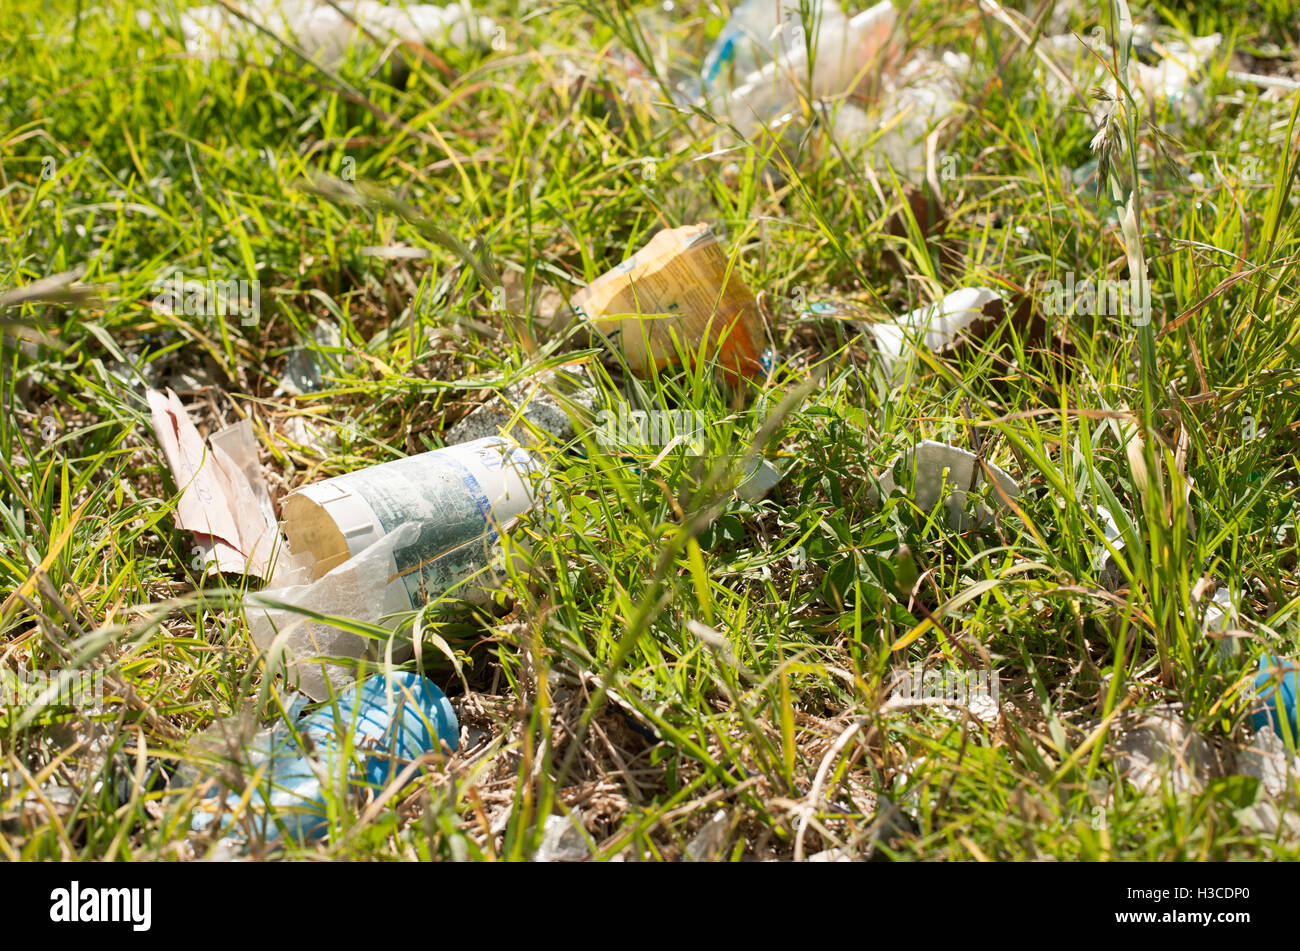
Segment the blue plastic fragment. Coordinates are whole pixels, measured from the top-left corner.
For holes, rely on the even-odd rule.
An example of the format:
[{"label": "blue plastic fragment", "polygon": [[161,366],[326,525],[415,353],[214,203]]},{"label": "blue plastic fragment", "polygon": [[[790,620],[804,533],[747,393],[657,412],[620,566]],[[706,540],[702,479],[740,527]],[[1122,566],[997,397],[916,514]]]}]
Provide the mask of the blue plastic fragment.
[{"label": "blue plastic fragment", "polygon": [[1257,706],[1252,717],[1253,725],[1257,731],[1269,726],[1280,736],[1284,735],[1281,726],[1283,716],[1290,727],[1292,737],[1300,736],[1300,726],[1297,722],[1297,694],[1300,690],[1300,666],[1293,661],[1284,662],[1275,655],[1266,653],[1259,660],[1259,672],[1254,683],[1262,702]]},{"label": "blue plastic fragment", "polygon": [[[321,776],[341,793],[340,770],[346,770],[349,787],[367,784],[378,790],[386,788],[409,763],[425,753],[458,749],[459,723],[445,695],[430,680],[412,672],[395,672],[388,678],[377,675],[340,693],[336,700],[301,720],[296,727],[302,746],[284,724],[279,724],[262,743],[248,750],[244,776],[262,778],[249,803],[253,826],[270,841],[278,837],[281,830],[298,841],[320,837],[328,830],[328,820]],[[236,810],[241,800],[240,792],[230,792],[225,799],[229,809]],[[211,813],[196,814],[193,825],[199,829],[211,822]],[[352,755],[346,763],[344,738],[349,736]],[[311,750],[310,760],[304,753],[304,746]]]},{"label": "blue plastic fragment", "polygon": [[712,85],[722,68],[734,59],[736,39],[741,36],[740,31],[728,27],[719,38],[717,42],[707,55],[702,70],[705,84]]}]

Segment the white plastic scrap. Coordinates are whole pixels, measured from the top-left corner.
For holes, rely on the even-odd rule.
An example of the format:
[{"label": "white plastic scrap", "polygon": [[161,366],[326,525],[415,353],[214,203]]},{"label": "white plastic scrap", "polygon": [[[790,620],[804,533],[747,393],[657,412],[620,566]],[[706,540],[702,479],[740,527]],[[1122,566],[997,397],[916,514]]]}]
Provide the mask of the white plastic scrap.
[{"label": "white plastic scrap", "polygon": [[1157,708],[1135,728],[1124,735],[1117,744],[1117,763],[1121,775],[1142,794],[1159,793],[1165,775],[1176,793],[1202,790],[1211,777],[1212,754],[1208,743],[1197,733],[1189,729],[1177,712],[1167,708]]},{"label": "white plastic scrap", "polygon": [[1274,799],[1285,799],[1293,807],[1300,798],[1300,759],[1288,750],[1285,743],[1272,728],[1264,728],[1257,732],[1251,744],[1238,755],[1238,770],[1242,775],[1251,776],[1259,780],[1263,792]]},{"label": "white plastic scrap", "polygon": [[743,500],[754,503],[759,501],[783,479],[782,472],[767,460],[757,459],[747,467],[746,472],[736,491],[738,496]]},{"label": "white plastic scrap", "polygon": [[963,333],[979,320],[988,318],[983,308],[994,302],[1003,302],[1001,295],[992,289],[981,286],[954,291],[935,303],[910,311],[893,321],[860,324],[874,339],[884,365],[895,376],[899,376],[912,357],[915,346],[923,342],[925,347],[936,354],[948,351],[958,343]]},{"label": "white plastic scrap", "polygon": [[[897,12],[888,0],[850,18],[836,8],[824,9],[811,44],[816,51],[808,93],[814,98],[828,98],[848,93],[867,68],[888,55],[890,38],[897,21]],[[768,62],[721,99],[722,115],[744,134],[748,134],[797,107],[799,92],[809,74],[807,58],[808,43],[799,43],[779,52],[775,61]]]},{"label": "white plastic scrap", "polygon": [[[966,512],[966,500],[971,489],[978,489],[987,483],[977,456],[965,450],[945,444],[927,440],[918,444],[914,451],[900,457],[915,472],[912,499],[918,508],[928,513],[943,499],[949,527],[954,531],[961,532],[990,523],[994,512],[981,500],[973,513]],[[1019,498],[1020,488],[1010,476],[998,467],[984,462],[997,484],[986,495],[1001,507],[1005,506],[1002,496],[1012,499]],[[887,496],[899,489],[892,472],[897,462],[888,468],[879,480],[882,493]]]},{"label": "white plastic scrap", "polygon": [[[375,0],[336,0],[333,4],[320,0],[257,0],[238,5],[250,19],[241,18],[220,4],[196,7],[179,14],[179,23],[187,50],[207,60],[244,51],[278,53],[280,45],[263,30],[291,43],[318,64],[332,69],[342,64],[350,47],[375,43],[408,42],[452,48],[491,40],[496,29],[491,19],[475,16],[468,2],[445,5],[386,3]],[[142,10],[137,14],[142,26],[149,29],[154,19]]]},{"label": "white plastic scrap", "polygon": [[247,595],[245,601],[247,624],[254,641],[263,652],[285,651],[287,683],[294,684],[314,700],[323,701],[329,697],[327,679],[337,692],[356,680],[354,668],[324,662],[325,657],[362,658],[374,642],[358,634],[307,618],[299,611],[273,606],[277,603],[379,626],[388,610],[383,599],[375,595],[390,584],[394,561],[393,550],[415,543],[421,533],[418,524],[407,522],[311,583],[282,587]]},{"label": "white plastic scrap", "polygon": [[1240,594],[1227,585],[1220,584],[1206,607],[1203,619],[1202,630],[1204,634],[1222,634],[1217,639],[1216,648],[1221,657],[1227,658],[1236,655],[1238,651],[1237,639],[1229,633],[1239,627],[1238,614],[1238,605],[1240,601]]},{"label": "white plastic scrap", "polygon": [[1094,567],[1099,573],[1102,584],[1108,590],[1114,591],[1123,582],[1123,574],[1118,565],[1112,551],[1119,552],[1124,550],[1125,542],[1117,522],[1108,508],[1098,504],[1095,509],[1096,515],[1102,526],[1105,543],[1097,545],[1094,550]]},{"label": "white plastic scrap", "polygon": [[[937,58],[922,50],[896,71],[901,46],[894,37],[899,12],[887,0],[851,17],[833,0],[814,0],[804,21],[800,4],[790,0],[749,0],[739,6],[707,57],[703,66],[704,107],[749,136],[763,126],[779,126],[799,111],[801,98],[823,102],[833,136],[847,152],[871,143],[871,163],[882,172],[890,166],[904,179],[918,184],[927,177],[927,141],[938,125],[956,112],[960,96],[959,77],[970,69],[967,55],[947,51]],[[845,99],[865,76],[878,69],[880,76],[880,105],[869,112]],[[810,71],[808,60],[809,47],[815,54]]]},{"label": "white plastic scrap", "polygon": [[534,856],[535,862],[579,862],[589,857],[590,851],[581,826],[581,814],[576,811],[567,816],[550,815],[545,818],[542,842]]},{"label": "white plastic scrap", "polygon": [[814,863],[850,863],[854,861],[853,853],[846,848],[838,847],[825,850],[808,856],[807,862]]},{"label": "white plastic scrap", "polygon": [[729,820],[725,810],[719,809],[713,816],[699,831],[686,848],[686,855],[693,862],[715,861],[719,859],[726,844],[726,839],[729,828]]},{"label": "white plastic scrap", "polygon": [[1138,61],[1135,66],[1139,86],[1145,96],[1151,99],[1168,102],[1176,115],[1190,122],[1196,121],[1204,104],[1204,96],[1197,82],[1203,70],[1213,58],[1223,40],[1220,33],[1191,38],[1190,42],[1152,43],[1161,59],[1153,66]]},{"label": "white plastic scrap", "polygon": [[[1129,85],[1140,109],[1145,109],[1147,102],[1169,103],[1173,125],[1197,120],[1204,105],[1204,95],[1199,87],[1198,78],[1219,47],[1222,37],[1216,34],[1193,38],[1189,44],[1174,42],[1153,45],[1160,56],[1159,62],[1153,65],[1139,61],[1136,55],[1130,57],[1131,81]],[[1119,95],[1116,82],[1102,62],[1111,60],[1111,47],[1098,36],[1086,43],[1072,33],[1044,38],[1040,41],[1048,52],[1071,73],[1078,88],[1087,96],[1098,86],[1109,100]],[[1069,93],[1066,85],[1049,70],[1043,77],[1045,91],[1051,99],[1062,103]],[[1110,105],[1104,99],[1094,107],[1093,121],[1100,123]]]},{"label": "white plastic scrap", "polygon": [[[701,65],[704,86],[716,86],[728,80],[744,80],[790,52],[805,45],[807,31],[803,19],[803,0],[746,0],[732,10],[731,17]],[[807,5],[809,25],[828,20],[837,27],[845,20],[844,10],[834,0],[811,0]]]},{"label": "white plastic scrap", "polygon": [[948,51],[937,60],[925,52],[917,53],[894,74],[887,74],[882,80],[878,119],[853,103],[843,103],[834,110],[831,124],[832,134],[846,152],[852,153],[879,135],[871,144],[869,154],[872,166],[882,173],[891,168],[904,180],[918,185],[927,179],[927,141],[945,119],[955,114],[960,98],[960,77],[970,70],[970,61],[967,55]]}]

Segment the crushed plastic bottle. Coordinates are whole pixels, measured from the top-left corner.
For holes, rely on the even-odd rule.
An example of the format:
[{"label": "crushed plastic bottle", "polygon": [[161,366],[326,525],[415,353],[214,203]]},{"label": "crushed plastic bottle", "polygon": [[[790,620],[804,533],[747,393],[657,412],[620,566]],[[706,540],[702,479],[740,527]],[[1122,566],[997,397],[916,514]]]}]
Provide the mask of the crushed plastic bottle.
[{"label": "crushed plastic bottle", "polygon": [[[744,0],[734,11],[705,58],[702,69],[702,78],[706,88],[721,84],[734,85],[781,57],[805,46],[806,28],[802,17],[800,0]],[[835,0],[810,0],[811,22],[815,30],[820,23],[839,24],[846,16]]]},{"label": "crushed plastic bottle", "polygon": [[[722,83],[705,90],[709,98],[717,101],[719,118],[724,118],[745,135],[759,127],[779,120],[798,105],[802,93],[815,98],[837,97],[850,92],[875,63],[882,63],[890,57],[892,49],[890,41],[897,19],[897,12],[889,0],[883,2],[850,18],[832,9],[823,9],[821,17],[814,23],[815,33],[811,43],[805,42],[780,50],[776,59],[763,65],[728,92]],[[815,52],[810,69],[808,54],[810,48]]]},{"label": "crushed plastic bottle", "polygon": [[385,619],[415,610],[455,589],[458,599],[485,600],[498,559],[498,542],[503,531],[536,503],[544,509],[551,499],[543,462],[511,441],[496,436],[389,462],[302,487],[286,498],[281,513],[290,557],[311,565],[309,582],[247,595],[246,616],[252,637],[263,651],[283,650],[289,659],[286,674],[308,695],[320,701],[328,695],[327,680],[338,688],[355,678],[354,666],[337,660],[372,655],[375,641],[318,619],[320,615],[344,617],[371,624],[386,624]]},{"label": "crushed plastic bottle", "polygon": [[[425,754],[455,751],[459,746],[459,723],[449,701],[436,685],[414,672],[396,671],[390,677],[376,676],[342,691],[337,698],[301,720],[292,731],[284,722],[257,737],[246,751],[245,777],[261,776],[249,802],[253,834],[271,841],[284,836],[300,841],[323,837],[329,827],[323,780],[339,791],[367,786],[378,791],[386,789],[409,764]],[[235,789],[224,797],[223,831],[245,828],[243,819],[231,823],[244,795]],[[198,831],[210,825],[221,806],[219,794],[203,802],[191,825]],[[408,782],[419,774],[413,771]]]}]

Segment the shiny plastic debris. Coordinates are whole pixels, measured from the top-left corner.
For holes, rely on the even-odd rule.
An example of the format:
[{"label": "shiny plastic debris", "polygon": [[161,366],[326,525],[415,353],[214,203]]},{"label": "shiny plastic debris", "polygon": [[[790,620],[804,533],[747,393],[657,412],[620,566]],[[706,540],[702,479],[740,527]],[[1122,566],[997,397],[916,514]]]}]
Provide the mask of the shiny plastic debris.
[{"label": "shiny plastic debris", "polygon": [[[967,495],[988,485],[978,458],[972,453],[950,445],[927,440],[919,443],[913,451],[904,454],[884,472],[879,481],[882,495],[887,497],[900,490],[894,474],[900,468],[914,471],[911,500],[923,512],[929,512],[943,500],[947,524],[953,531],[962,532],[989,526],[995,514],[984,501],[977,502],[973,512],[967,512]],[[982,496],[1002,507],[1006,506],[1003,497],[1013,500],[1020,496],[1020,488],[1006,472],[986,461],[985,465],[996,483]]]},{"label": "shiny plastic debris", "polygon": [[575,811],[568,816],[553,815],[547,816],[544,822],[542,840],[533,858],[534,862],[576,862],[586,860],[591,854],[582,826],[581,812]]},{"label": "shiny plastic debris", "polygon": [[1300,759],[1288,749],[1285,742],[1271,729],[1260,729],[1252,741],[1237,757],[1238,773],[1258,779],[1265,794],[1271,797],[1286,799],[1294,806],[1300,792]]},{"label": "shiny plastic debris", "polygon": [[1202,630],[1204,634],[1214,636],[1219,656],[1226,659],[1235,656],[1238,652],[1238,638],[1231,633],[1238,628],[1239,622],[1238,604],[1241,595],[1228,586],[1220,584],[1206,606],[1203,617]]},{"label": "shiny plastic debris", "polygon": [[1159,792],[1166,777],[1176,793],[1197,791],[1203,788],[1212,776],[1213,755],[1208,743],[1197,733],[1189,729],[1177,712],[1167,708],[1157,708],[1132,730],[1121,737],[1117,745],[1117,767],[1121,775],[1141,793],[1152,794]]},{"label": "shiny plastic debris", "polygon": [[577,435],[573,423],[574,416],[581,422],[592,422],[597,395],[587,374],[581,367],[566,368],[547,371],[524,379],[504,389],[473,410],[446,432],[446,442],[454,445],[491,437],[507,436],[519,442],[532,445],[549,444],[551,448],[558,448],[574,440]]},{"label": "shiny plastic debris", "polygon": [[[353,47],[399,42],[438,47],[462,47],[472,43],[488,44],[497,29],[490,18],[475,16],[469,4],[455,3],[445,5],[390,3],[369,0],[256,0],[239,5],[247,17],[237,16],[229,7],[217,4],[196,7],[180,12],[178,21],[187,51],[206,59],[252,52],[275,54],[284,50],[281,40],[290,43],[310,59],[327,68],[338,68]],[[147,30],[157,21],[172,22],[167,15],[139,12],[138,21]]]},{"label": "shiny plastic debris", "polygon": [[763,459],[757,459],[747,467],[746,471],[736,491],[740,498],[749,502],[758,502],[780,482],[783,476],[780,470],[772,463]]},{"label": "shiny plastic debris", "polygon": [[[1149,102],[1169,105],[1169,127],[1176,128],[1185,122],[1197,122],[1205,106],[1205,97],[1200,87],[1200,79],[1221,44],[1222,36],[1217,34],[1192,38],[1190,44],[1175,41],[1153,44],[1157,58],[1155,63],[1144,62],[1137,56],[1131,57],[1129,85],[1141,113]],[[1086,42],[1075,34],[1064,34],[1041,39],[1042,53],[1059,66],[1061,73],[1051,68],[1044,71],[1043,79],[1046,96],[1062,104],[1073,94],[1071,84],[1096,104],[1092,106],[1094,122],[1100,123],[1119,91],[1107,65],[1113,59],[1108,42],[1090,39]],[[1093,89],[1103,90],[1101,95],[1093,97]],[[1064,80],[1063,75],[1071,76],[1069,83]]]},{"label": "shiny plastic debris", "polygon": [[408,770],[407,766],[429,755],[453,752],[459,747],[459,725],[454,711],[439,687],[417,673],[398,671],[386,676],[374,676],[341,692],[335,699],[296,724],[292,731],[284,721],[258,736],[244,752],[243,777],[261,777],[246,806],[242,806],[243,791],[234,789],[224,797],[224,810],[218,796],[209,798],[191,820],[194,829],[205,829],[221,810],[223,831],[252,831],[252,838],[278,839],[283,831],[289,838],[300,841],[322,837],[328,829],[327,794],[340,795],[351,789],[369,787],[378,795],[398,782],[401,789],[435,761],[427,759],[421,768]]},{"label": "shiny plastic debris", "polygon": [[[889,40],[897,22],[897,12],[888,0],[850,18],[834,7],[823,7],[821,16],[809,29],[811,40],[781,48],[775,60],[767,62],[729,91],[715,96],[719,119],[726,119],[745,136],[798,108],[801,92],[817,99],[840,96],[850,92],[871,70],[873,64],[883,65],[890,52]],[[809,78],[808,52],[810,48],[816,51]]]},{"label": "shiny plastic debris", "polygon": [[849,102],[831,107],[831,132],[846,153],[852,154],[863,148],[872,166],[883,174],[892,169],[903,180],[916,185],[929,180],[938,184],[957,173],[930,143],[947,120],[956,115],[961,98],[961,84],[971,65],[968,55],[948,51],[935,58],[922,50],[914,55],[896,71],[884,75],[876,106],[869,111]]},{"label": "shiny plastic debris", "polygon": [[[732,11],[731,16],[705,58],[701,72],[706,87],[733,86],[770,64],[804,47],[810,30],[804,23],[801,0],[745,0]],[[844,11],[834,0],[812,0],[808,3],[809,23],[814,31],[820,22],[838,26],[844,19]]]},{"label": "shiny plastic debris", "polygon": [[938,302],[910,311],[894,321],[863,324],[874,340],[883,364],[894,376],[898,376],[912,358],[917,346],[922,344],[932,353],[941,354],[951,351],[964,336],[982,337],[982,324],[994,324],[1003,317],[1005,305],[1002,296],[996,291],[986,287],[962,288],[947,295]]}]

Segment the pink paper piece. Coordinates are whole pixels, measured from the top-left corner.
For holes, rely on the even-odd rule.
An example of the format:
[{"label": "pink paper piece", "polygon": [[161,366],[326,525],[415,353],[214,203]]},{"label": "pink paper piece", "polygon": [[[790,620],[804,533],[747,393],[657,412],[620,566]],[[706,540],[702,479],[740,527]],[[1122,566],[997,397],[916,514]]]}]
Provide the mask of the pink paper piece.
[{"label": "pink paper piece", "polygon": [[[223,448],[209,449],[174,392],[160,393],[149,389],[147,396],[152,414],[153,428],[181,494],[175,512],[177,528],[195,533],[195,541],[206,562],[214,562],[220,572],[244,573],[269,580],[279,534],[273,518],[269,517],[259,499],[267,495],[265,485],[255,486],[246,457],[239,463]],[[229,447],[248,443],[252,430],[237,440],[213,438],[215,442]]]}]

